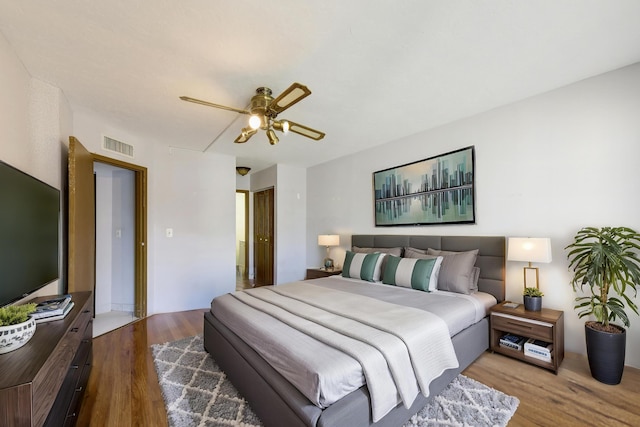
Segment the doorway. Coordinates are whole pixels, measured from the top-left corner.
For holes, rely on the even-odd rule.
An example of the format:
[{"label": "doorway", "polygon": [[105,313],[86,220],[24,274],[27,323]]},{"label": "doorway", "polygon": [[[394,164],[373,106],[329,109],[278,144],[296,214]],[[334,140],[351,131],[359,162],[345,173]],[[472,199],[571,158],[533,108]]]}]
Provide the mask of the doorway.
[{"label": "doorway", "polygon": [[249,279],[249,249],[250,245],[249,222],[249,191],[245,190],[236,190],[236,290],[240,290],[252,287],[253,281]]},{"label": "doorway", "polygon": [[255,286],[262,286],[274,284],[274,198],[274,189],[272,188],[254,193],[254,252],[255,274]]},{"label": "doorway", "polygon": [[[92,291],[96,296],[96,197],[94,181],[94,164],[99,163],[112,166],[133,172],[134,190],[134,237],[133,260],[134,280],[133,317],[138,318],[146,317],[147,311],[147,252],[146,248],[147,232],[147,169],[137,165],[90,153],[75,137],[71,136],[69,146],[68,236],[67,281],[67,292]],[[97,329],[94,321],[94,335]],[[96,302],[94,297],[94,311]]]},{"label": "doorway", "polygon": [[95,187],[95,236],[96,240],[95,273],[96,278],[94,297],[95,304],[94,337],[115,329],[138,319],[134,314],[135,268],[134,262],[135,256],[135,173],[131,170],[95,161],[94,165]]},{"label": "doorway", "polygon": [[[110,168],[115,171],[113,184],[111,190],[114,195],[121,193],[119,197],[112,197],[114,218],[126,216],[127,220],[120,223],[129,225],[128,231],[123,227],[113,227],[102,234],[110,233],[116,243],[112,245],[111,263],[104,268],[112,268],[113,274],[122,274],[112,282],[111,293],[111,309],[98,315],[98,299],[101,297],[97,279],[94,292],[95,318],[93,327],[94,337],[147,316],[147,282],[146,241],[146,193],[147,171],[144,167],[99,155],[93,154],[94,169],[99,165]],[[96,249],[96,278],[101,261],[97,259],[98,251]],[[122,188],[120,192],[116,191],[116,176]],[[126,252],[122,258],[117,252],[118,248]],[[129,198],[130,206],[125,206],[125,198]],[[96,238],[98,238],[98,229],[96,223]],[[96,239],[96,244],[102,243]]]}]

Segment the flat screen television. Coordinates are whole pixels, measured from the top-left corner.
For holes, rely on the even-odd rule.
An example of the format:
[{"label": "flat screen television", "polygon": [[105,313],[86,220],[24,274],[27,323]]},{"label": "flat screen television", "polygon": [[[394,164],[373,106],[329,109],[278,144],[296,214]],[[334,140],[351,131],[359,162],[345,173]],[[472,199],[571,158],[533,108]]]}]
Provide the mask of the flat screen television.
[{"label": "flat screen television", "polygon": [[0,160],[0,306],[4,306],[28,295],[59,278],[59,236],[60,214],[60,191],[53,187],[5,163]]}]

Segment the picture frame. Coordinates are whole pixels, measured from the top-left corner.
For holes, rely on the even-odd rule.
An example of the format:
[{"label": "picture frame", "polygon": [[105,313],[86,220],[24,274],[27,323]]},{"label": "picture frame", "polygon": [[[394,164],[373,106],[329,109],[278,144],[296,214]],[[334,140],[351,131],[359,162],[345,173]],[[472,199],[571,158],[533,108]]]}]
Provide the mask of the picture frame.
[{"label": "picture frame", "polygon": [[470,146],[422,160],[374,172],[373,177],[374,212],[375,226],[405,226],[459,224],[475,224],[475,146]]}]

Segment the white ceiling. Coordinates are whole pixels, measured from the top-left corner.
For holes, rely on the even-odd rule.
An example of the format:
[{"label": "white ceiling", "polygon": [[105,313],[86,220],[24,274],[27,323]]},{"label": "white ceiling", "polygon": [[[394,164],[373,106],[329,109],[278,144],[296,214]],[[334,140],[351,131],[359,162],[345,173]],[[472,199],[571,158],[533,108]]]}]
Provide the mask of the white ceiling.
[{"label": "white ceiling", "polygon": [[[327,0],[322,1],[126,0],[92,1],[74,0],[0,1],[0,30],[32,76],[61,88],[74,111],[86,111],[104,117],[111,124],[159,144],[194,150],[236,155],[238,164],[252,166],[254,171],[277,163],[310,166],[412,134],[640,61],[640,0],[439,1]],[[307,85],[314,93],[279,116],[326,132],[326,138],[319,143],[295,134],[282,136],[278,145],[270,146],[263,131],[244,144],[233,144],[248,116],[180,101],[181,94],[244,109],[258,86],[269,86],[276,96],[295,81]]]}]

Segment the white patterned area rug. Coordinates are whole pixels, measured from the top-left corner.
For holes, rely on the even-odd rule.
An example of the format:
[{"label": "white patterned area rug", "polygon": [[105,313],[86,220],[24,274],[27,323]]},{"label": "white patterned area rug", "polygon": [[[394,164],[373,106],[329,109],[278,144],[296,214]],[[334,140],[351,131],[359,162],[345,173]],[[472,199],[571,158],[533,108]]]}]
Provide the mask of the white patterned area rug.
[{"label": "white patterned area rug", "polygon": [[[151,346],[155,365],[166,406],[170,427],[206,427],[221,426],[258,427],[262,425],[258,418],[208,353],[204,350],[202,336],[196,336],[172,342]],[[425,407],[410,419],[403,427],[468,426],[506,426],[518,407],[519,400],[460,374],[454,381]]]}]

